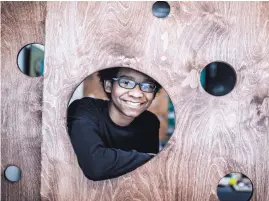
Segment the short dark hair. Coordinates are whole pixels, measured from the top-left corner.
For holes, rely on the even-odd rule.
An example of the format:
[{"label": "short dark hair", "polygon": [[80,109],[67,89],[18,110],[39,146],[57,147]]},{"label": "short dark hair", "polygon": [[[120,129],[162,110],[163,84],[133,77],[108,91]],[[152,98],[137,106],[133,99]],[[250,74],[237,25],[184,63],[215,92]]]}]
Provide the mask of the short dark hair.
[{"label": "short dark hair", "polygon": [[[111,80],[116,77],[119,71],[123,68],[128,68],[126,67],[112,67],[114,68],[109,68],[101,70],[98,72],[98,76],[100,80],[100,82],[103,87],[104,91],[109,99],[111,99],[111,93],[106,92],[105,89],[105,80],[109,80],[113,81]],[[157,81],[150,77],[152,80],[156,85],[156,90],[154,95],[156,95],[156,93],[158,93],[161,88],[161,86]],[[129,69],[131,69],[130,67]],[[133,68],[132,70],[134,70]],[[139,70],[138,72],[140,72]]]}]

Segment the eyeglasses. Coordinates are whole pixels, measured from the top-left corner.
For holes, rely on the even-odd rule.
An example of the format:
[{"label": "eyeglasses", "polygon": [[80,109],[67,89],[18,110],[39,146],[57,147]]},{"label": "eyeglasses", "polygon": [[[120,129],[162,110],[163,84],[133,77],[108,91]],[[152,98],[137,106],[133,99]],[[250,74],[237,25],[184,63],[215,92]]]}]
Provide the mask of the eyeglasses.
[{"label": "eyeglasses", "polygon": [[129,79],[125,78],[112,78],[113,80],[118,82],[118,85],[122,87],[123,88],[128,89],[132,89],[136,87],[136,85],[139,85],[141,91],[148,93],[153,93],[156,89],[156,85],[153,83],[141,82],[139,83]]}]

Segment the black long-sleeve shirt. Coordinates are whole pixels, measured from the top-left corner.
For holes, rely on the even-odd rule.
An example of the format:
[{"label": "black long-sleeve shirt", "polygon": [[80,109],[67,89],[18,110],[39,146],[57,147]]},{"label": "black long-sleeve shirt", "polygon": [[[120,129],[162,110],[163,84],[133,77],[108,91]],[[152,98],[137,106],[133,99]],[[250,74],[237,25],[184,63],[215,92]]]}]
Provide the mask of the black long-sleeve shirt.
[{"label": "black long-sleeve shirt", "polygon": [[128,126],[120,126],[114,123],[109,116],[108,109],[108,101],[86,97],[75,101],[68,107],[68,121],[67,123],[69,135],[80,166],[84,174],[87,178],[95,181],[118,177],[137,168],[149,160],[152,156],[146,153],[158,153],[159,149],[159,129],[160,123],[157,117],[152,113],[146,110],[133,120]]}]

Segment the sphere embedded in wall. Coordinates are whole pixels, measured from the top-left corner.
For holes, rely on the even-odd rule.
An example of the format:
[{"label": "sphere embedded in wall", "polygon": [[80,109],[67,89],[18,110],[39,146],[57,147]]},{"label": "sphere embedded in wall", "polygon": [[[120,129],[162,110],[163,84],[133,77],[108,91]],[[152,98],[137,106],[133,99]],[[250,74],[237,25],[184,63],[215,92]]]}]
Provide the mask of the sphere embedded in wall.
[{"label": "sphere embedded in wall", "polygon": [[5,173],[5,178],[10,181],[13,182],[19,181],[21,178],[21,172],[20,168],[19,168],[16,166],[13,165],[8,167],[5,170],[4,175]]},{"label": "sphere embedded in wall", "polygon": [[17,59],[17,64],[21,72],[28,76],[32,77],[36,77],[43,76],[44,72],[44,45],[35,43],[31,43],[33,44],[24,45],[26,46],[22,47],[18,54]]},{"label": "sphere embedded in wall", "polygon": [[164,18],[168,16],[170,12],[170,6],[167,2],[163,1],[158,1],[154,3],[152,7],[152,9],[153,15],[159,18]]},{"label": "sphere embedded in wall", "polygon": [[213,62],[209,64],[202,70],[202,71],[200,75],[200,81],[202,86],[205,90],[208,93],[215,96],[222,96],[227,94],[231,92],[233,89],[236,83],[236,73],[232,66],[224,62]]},{"label": "sphere embedded in wall", "polygon": [[226,175],[220,180],[217,189],[217,195],[220,201],[249,201],[251,198],[253,194],[253,185],[250,179],[245,175],[241,173],[237,173],[233,172]]}]

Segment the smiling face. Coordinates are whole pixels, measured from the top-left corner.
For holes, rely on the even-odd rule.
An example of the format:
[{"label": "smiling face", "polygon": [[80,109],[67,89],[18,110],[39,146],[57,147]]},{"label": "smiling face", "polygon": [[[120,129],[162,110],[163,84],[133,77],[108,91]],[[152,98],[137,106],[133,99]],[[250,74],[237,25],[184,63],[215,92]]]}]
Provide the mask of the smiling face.
[{"label": "smiling face", "polygon": [[[109,114],[111,118],[116,124],[121,125],[128,125],[134,118],[138,116],[144,111],[149,108],[155,96],[155,93],[150,93],[144,92],[140,90],[139,85],[132,89],[126,89],[118,85],[117,81],[112,82],[107,80],[105,83],[105,91],[111,93],[111,99],[109,107]],[[139,82],[152,82],[149,77],[137,71],[131,69],[123,68],[118,72],[117,77],[125,78]]]}]

